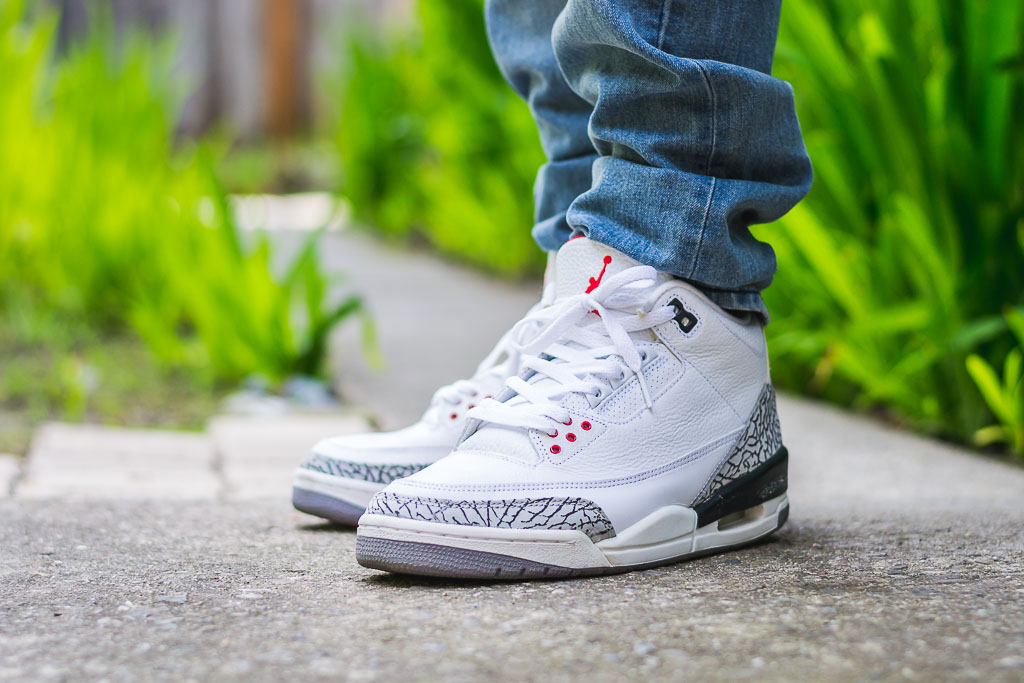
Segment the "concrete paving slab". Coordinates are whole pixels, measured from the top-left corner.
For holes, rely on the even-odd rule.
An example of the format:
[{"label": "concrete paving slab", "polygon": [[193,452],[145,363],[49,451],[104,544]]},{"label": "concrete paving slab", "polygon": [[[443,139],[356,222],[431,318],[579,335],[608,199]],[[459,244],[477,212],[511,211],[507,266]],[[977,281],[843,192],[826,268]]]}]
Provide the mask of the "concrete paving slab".
[{"label": "concrete paving slab", "polygon": [[20,474],[22,463],[22,459],[16,456],[9,454],[0,454],[0,500],[10,496],[17,478]]},{"label": "concrete paving slab", "polygon": [[323,414],[301,415],[291,414],[276,416],[246,416],[226,415],[215,418],[209,423],[207,431],[216,448],[219,466],[225,481],[225,495],[228,499],[281,498],[290,495],[291,478],[295,468],[314,443],[321,438],[370,431],[370,426],[365,417],[352,414]]},{"label": "concrete paving slab", "polygon": [[50,423],[40,428],[34,438],[22,477],[15,490],[15,497],[25,499],[54,498],[103,499],[214,499],[219,492],[220,482],[214,470],[213,443],[205,435],[163,430],[124,429],[103,426]]}]

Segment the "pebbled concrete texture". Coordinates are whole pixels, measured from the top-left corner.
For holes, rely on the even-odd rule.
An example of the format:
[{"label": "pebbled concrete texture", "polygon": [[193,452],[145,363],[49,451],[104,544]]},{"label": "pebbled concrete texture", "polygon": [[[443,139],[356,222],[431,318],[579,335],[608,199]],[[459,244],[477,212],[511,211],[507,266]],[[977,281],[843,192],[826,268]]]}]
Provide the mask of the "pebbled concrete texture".
[{"label": "pebbled concrete texture", "polygon": [[784,398],[781,405],[784,435],[792,452],[791,521],[773,540],[750,548],[664,568],[611,577],[519,584],[414,580],[363,569],[354,563],[354,535],[293,511],[283,497],[244,501],[16,500],[0,501],[0,678],[16,680],[344,679],[349,680],[471,680],[500,677],[524,680],[734,679],[903,680],[950,679],[1021,680],[1024,676],[1024,472],[811,403]]},{"label": "pebbled concrete texture", "polygon": [[5,524],[0,529],[0,678],[16,680],[278,680],[282,679],[413,680],[508,678],[528,680],[714,679],[918,680],[971,678],[1016,681],[1024,675],[1024,582],[1019,513],[979,520],[961,511],[943,517],[881,511],[856,520],[796,499],[793,521],[775,540],[750,549],[640,573],[603,578],[520,584],[452,583],[394,577],[358,567],[353,561],[354,533],[313,524],[280,501],[224,504],[36,502],[0,503]]}]

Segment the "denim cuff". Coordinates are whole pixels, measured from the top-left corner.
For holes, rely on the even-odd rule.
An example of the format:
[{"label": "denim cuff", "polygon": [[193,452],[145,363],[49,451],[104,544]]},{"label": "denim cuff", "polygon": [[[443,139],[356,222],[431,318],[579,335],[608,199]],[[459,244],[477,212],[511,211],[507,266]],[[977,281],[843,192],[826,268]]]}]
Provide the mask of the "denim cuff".
[{"label": "denim cuff", "polygon": [[754,314],[766,326],[770,320],[770,315],[759,292],[721,290],[707,287],[695,282],[688,282],[699,290],[713,302],[725,310],[734,313],[742,314],[749,313]]}]

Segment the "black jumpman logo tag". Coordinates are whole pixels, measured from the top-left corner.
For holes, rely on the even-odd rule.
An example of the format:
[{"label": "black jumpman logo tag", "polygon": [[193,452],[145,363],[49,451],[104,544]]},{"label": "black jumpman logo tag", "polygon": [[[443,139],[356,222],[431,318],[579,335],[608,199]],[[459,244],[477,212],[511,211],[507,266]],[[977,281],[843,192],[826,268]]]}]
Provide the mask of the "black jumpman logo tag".
[{"label": "black jumpman logo tag", "polygon": [[696,315],[688,311],[679,299],[673,299],[668,302],[675,310],[675,314],[673,319],[677,324],[680,330],[684,333],[688,333],[692,331],[698,321]]}]

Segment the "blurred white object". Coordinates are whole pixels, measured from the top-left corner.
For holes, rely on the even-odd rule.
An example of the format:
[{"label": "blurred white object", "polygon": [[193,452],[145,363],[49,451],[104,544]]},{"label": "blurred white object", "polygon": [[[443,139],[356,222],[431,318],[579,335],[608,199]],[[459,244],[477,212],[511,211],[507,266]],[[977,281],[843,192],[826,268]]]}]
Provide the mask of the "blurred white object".
[{"label": "blurred white object", "polygon": [[325,227],[329,230],[339,230],[348,222],[350,211],[348,204],[327,192],[310,192],[284,195],[242,195],[231,197],[237,221],[242,229],[276,231],[283,230],[312,231]]}]

